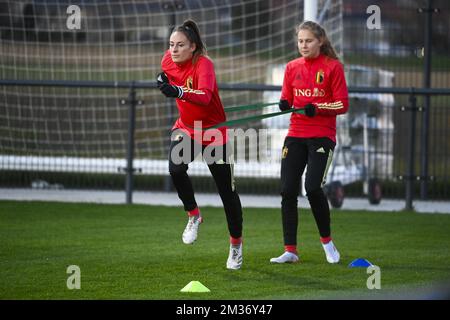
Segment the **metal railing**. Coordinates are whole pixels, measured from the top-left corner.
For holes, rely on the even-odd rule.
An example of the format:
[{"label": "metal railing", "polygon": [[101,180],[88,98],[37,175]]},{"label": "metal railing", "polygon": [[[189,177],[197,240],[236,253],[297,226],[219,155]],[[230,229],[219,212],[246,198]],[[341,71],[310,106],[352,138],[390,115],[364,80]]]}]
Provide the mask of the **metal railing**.
[{"label": "metal railing", "polygon": [[[417,112],[421,112],[426,111],[425,107],[417,106],[417,96],[421,96],[428,97],[437,95],[442,96],[446,96],[450,95],[450,89],[442,88],[385,88],[363,87],[349,87],[348,89],[350,94],[390,94],[407,95],[409,98],[409,104],[400,107],[402,112],[410,112],[408,153],[407,162],[407,171],[396,177],[405,182],[405,209],[409,210],[413,210],[414,189],[414,182],[419,180],[422,184],[422,189],[426,190],[428,181],[436,179],[436,177],[427,175],[428,162],[429,154],[420,154],[421,168],[420,176],[415,174],[416,134],[415,135]],[[147,82],[145,81],[106,81],[102,82],[96,81],[53,81],[31,80],[0,80],[0,86],[50,87],[79,88],[104,88],[108,89],[123,88],[129,89],[129,93],[127,98],[121,101],[122,104],[128,104],[128,131],[126,165],[122,170],[126,175],[125,185],[126,197],[126,203],[131,205],[133,190],[133,177],[136,170],[133,166],[134,154],[134,142],[136,111],[136,106],[144,102],[136,98],[138,89],[156,89],[156,82],[152,81]],[[282,87],[274,85],[244,84],[220,84],[220,90],[239,91],[280,91]],[[427,144],[429,138],[429,128],[421,126],[421,145]]]}]

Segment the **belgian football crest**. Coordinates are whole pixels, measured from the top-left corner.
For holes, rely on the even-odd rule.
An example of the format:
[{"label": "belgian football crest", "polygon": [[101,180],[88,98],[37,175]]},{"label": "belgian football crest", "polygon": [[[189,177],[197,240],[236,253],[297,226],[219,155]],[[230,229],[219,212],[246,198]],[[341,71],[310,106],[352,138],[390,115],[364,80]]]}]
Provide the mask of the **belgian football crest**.
[{"label": "belgian football crest", "polygon": [[186,86],[187,88],[192,90],[193,88],[193,78],[190,76],[189,76],[186,81]]},{"label": "belgian football crest", "polygon": [[316,82],[316,84],[322,84],[324,80],[324,72],[321,68],[316,74],[315,80]]}]

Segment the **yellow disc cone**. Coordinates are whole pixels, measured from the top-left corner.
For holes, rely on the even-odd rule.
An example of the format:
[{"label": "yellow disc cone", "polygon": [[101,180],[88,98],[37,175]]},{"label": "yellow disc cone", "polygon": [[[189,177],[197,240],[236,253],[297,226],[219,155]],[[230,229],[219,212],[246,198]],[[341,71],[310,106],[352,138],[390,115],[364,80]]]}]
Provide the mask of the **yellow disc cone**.
[{"label": "yellow disc cone", "polygon": [[191,281],[191,282],[187,284],[184,288],[179,291],[181,292],[210,292],[210,290],[201,283],[198,281]]}]

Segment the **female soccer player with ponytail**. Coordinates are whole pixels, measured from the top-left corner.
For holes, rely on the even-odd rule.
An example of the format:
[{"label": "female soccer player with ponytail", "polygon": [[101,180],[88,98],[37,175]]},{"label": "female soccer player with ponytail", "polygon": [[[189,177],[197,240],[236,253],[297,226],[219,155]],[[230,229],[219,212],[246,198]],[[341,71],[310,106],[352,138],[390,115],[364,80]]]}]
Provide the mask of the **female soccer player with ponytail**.
[{"label": "female soccer player with ponytail", "polygon": [[[214,126],[226,121],[224,109],[219,95],[213,63],[206,55],[206,48],[202,40],[196,22],[187,19],[183,24],[175,28],[170,36],[169,49],[165,53],[162,59],[161,65],[163,72],[157,76],[157,82],[160,90],[167,98],[175,98],[180,117],[176,121],[173,127],[169,157],[169,171],[178,194],[188,214],[188,222],[182,236],[183,243],[191,244],[196,240],[199,227],[203,220],[194,196],[193,186],[187,173],[188,165],[201,152],[215,181],[218,191],[223,203],[230,235],[230,246],[229,255],[226,265],[228,269],[240,269],[242,264],[242,211],[240,199],[235,189],[233,173],[233,164],[228,153],[226,127],[221,127],[214,129],[218,134],[212,135],[202,129]],[[206,150],[213,156],[220,158],[213,161],[209,161],[205,159]],[[201,127],[195,125],[200,121]]]},{"label": "female soccer player with ponytail", "polygon": [[336,141],[336,116],[348,112],[348,93],[343,68],[324,30],[319,24],[309,21],[305,21],[296,28],[297,34],[298,47],[301,57],[289,62],[286,67],[279,106],[282,111],[292,108],[304,108],[304,114],[292,113],[288,133],[283,146],[281,168],[282,222],[285,252],[280,256],[269,260],[273,263],[289,263],[298,261],[297,240],[298,212],[297,206],[301,177],[306,167],[305,189],[319,232],[322,244],[328,263],[339,263],[340,255],[332,241],[330,223],[330,211],[327,199],[322,189],[332,157]]}]

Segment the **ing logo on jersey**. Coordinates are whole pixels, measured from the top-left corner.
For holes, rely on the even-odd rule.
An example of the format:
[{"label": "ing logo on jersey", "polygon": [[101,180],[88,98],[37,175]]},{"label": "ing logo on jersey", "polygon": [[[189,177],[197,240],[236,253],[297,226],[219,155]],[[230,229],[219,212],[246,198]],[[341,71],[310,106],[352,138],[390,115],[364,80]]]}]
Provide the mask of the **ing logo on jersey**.
[{"label": "ing logo on jersey", "polygon": [[315,97],[324,97],[326,93],[325,90],[320,88],[314,87],[312,91],[310,88],[306,89],[301,89],[295,88],[293,89],[295,97],[296,96]]},{"label": "ing logo on jersey", "polygon": [[189,76],[186,81],[186,86],[187,88],[192,90],[193,88],[193,78],[190,76]]},{"label": "ing logo on jersey", "polygon": [[324,72],[321,68],[316,74],[315,78],[316,84],[322,84],[324,80]]}]

